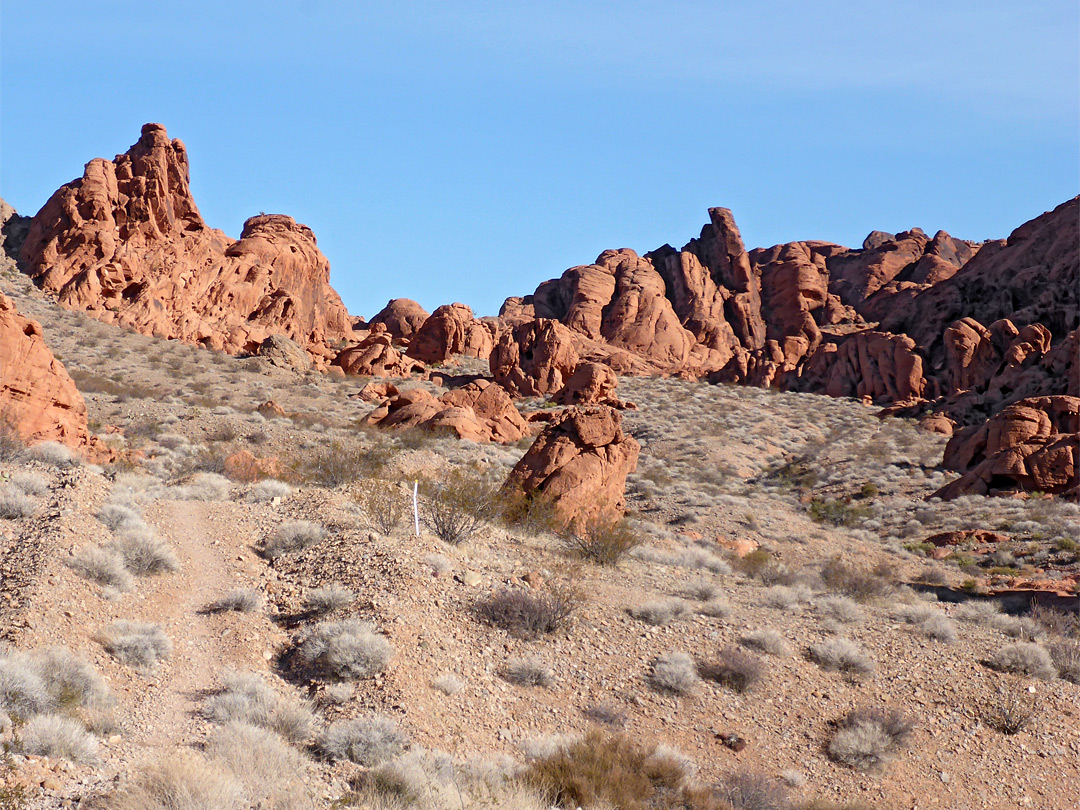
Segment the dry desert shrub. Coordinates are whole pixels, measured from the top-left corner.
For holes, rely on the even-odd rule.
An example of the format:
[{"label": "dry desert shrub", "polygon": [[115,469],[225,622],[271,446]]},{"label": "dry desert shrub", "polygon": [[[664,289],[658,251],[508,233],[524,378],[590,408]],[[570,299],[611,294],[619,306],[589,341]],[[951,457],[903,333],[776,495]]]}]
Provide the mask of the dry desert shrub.
[{"label": "dry desert shrub", "polygon": [[891,582],[874,572],[868,572],[848,565],[838,555],[821,566],[820,573],[822,581],[829,589],[840,593],[860,602],[867,602],[886,597],[895,590]]},{"label": "dry desert shrub", "polygon": [[422,488],[424,497],[419,502],[420,520],[441,540],[454,546],[469,539],[490,523],[498,514],[498,496],[496,488],[487,480],[469,475],[461,470],[453,470],[444,481],[429,483]]},{"label": "dry desert shrub", "polygon": [[785,657],[790,656],[791,650],[783,636],[777,631],[771,628],[764,628],[759,630],[751,631],[740,638],[740,644],[779,657]]},{"label": "dry desert shrub", "polygon": [[223,687],[204,702],[201,708],[202,716],[218,724],[240,723],[270,730],[292,743],[301,743],[309,737],[313,719],[312,711],[307,704],[282,698],[262,677],[254,673],[224,672],[222,676]]},{"label": "dry desert shrub", "polygon": [[288,483],[273,479],[266,479],[253,485],[248,493],[248,499],[253,502],[258,503],[264,503],[272,500],[276,498],[283,498],[287,497],[293,493],[293,489]]},{"label": "dry desert shrub", "polygon": [[207,742],[206,749],[208,756],[225,766],[236,778],[241,785],[247,806],[271,808],[275,810],[314,810],[315,806],[303,782],[303,774],[307,764],[305,757],[268,729],[233,721],[218,729]]},{"label": "dry desert shrub", "polygon": [[877,709],[858,709],[851,712],[837,723],[837,728],[828,746],[829,755],[836,761],[862,771],[875,771],[880,769],[894,758],[902,747],[912,728],[912,724],[897,712]]},{"label": "dry desert shrub", "polygon": [[848,597],[835,595],[831,596],[824,596],[816,600],[815,607],[822,617],[846,624],[851,624],[861,621],[863,617],[862,611],[857,603]]},{"label": "dry desert shrub", "polygon": [[306,662],[315,667],[327,678],[338,680],[359,680],[369,678],[383,670],[393,654],[393,648],[385,638],[377,633],[371,623],[355,619],[348,619],[344,621],[319,623],[310,631],[300,647],[300,655]]},{"label": "dry desert shrub", "polygon": [[793,587],[784,585],[773,585],[761,593],[761,600],[765,605],[784,610],[791,610],[810,600],[812,595],[810,589],[804,586]]},{"label": "dry desert shrub", "polygon": [[123,562],[125,568],[136,576],[146,576],[180,571],[180,565],[171,547],[144,525],[141,529],[126,531],[120,537],[104,546],[106,550],[115,552]]},{"label": "dry desert shrub", "polygon": [[364,481],[357,486],[353,498],[365,520],[366,526],[388,537],[401,525],[410,509],[410,498],[395,484],[382,481]]},{"label": "dry desert shrub", "polygon": [[272,536],[265,540],[263,548],[263,555],[269,559],[274,559],[286,553],[297,551],[306,548],[319,542],[325,538],[326,530],[321,526],[313,522],[301,520],[293,520],[280,524]]},{"label": "dry desert shrub", "polygon": [[527,657],[525,658],[512,658],[506,663],[505,675],[506,679],[513,683],[523,686],[534,686],[549,688],[554,682],[554,673],[547,663],[536,657]]},{"label": "dry desert shrub", "polygon": [[80,763],[89,763],[97,760],[98,746],[97,739],[77,720],[57,714],[40,714],[31,718],[18,730],[18,739],[21,750],[25,753],[54,758],[61,758]]},{"label": "dry desert shrub", "polygon": [[159,661],[168,658],[172,650],[172,644],[161,627],[153,624],[121,620],[114,623],[100,634],[99,639],[106,650],[119,662],[132,667],[142,672],[148,672],[154,669]]},{"label": "dry desert shrub", "polygon": [[827,639],[819,643],[811,645],[809,652],[809,658],[824,669],[843,672],[855,676],[863,676],[871,674],[875,669],[875,664],[859,646],[849,639],[840,637]]},{"label": "dry desert shrub", "polygon": [[336,585],[329,585],[311,590],[305,595],[304,604],[305,610],[314,615],[326,615],[346,607],[355,600],[355,594],[349,589]]},{"label": "dry desert shrub", "polygon": [[1019,680],[1011,679],[1004,679],[996,685],[993,693],[982,707],[982,716],[985,723],[990,727],[1008,736],[1014,735],[1029,727],[1040,711],[1040,702],[1036,694],[1028,691]]},{"label": "dry desert shrub", "polygon": [[698,614],[716,618],[725,618],[731,613],[732,609],[729,603],[725,600],[721,598],[715,598],[701,604],[697,609]]},{"label": "dry desert shrub", "polygon": [[791,807],[788,797],[788,792],[783,784],[774,778],[761,773],[747,772],[728,774],[720,782],[717,792],[720,798],[732,810],[787,810]]},{"label": "dry desert shrub", "polygon": [[976,624],[982,624],[986,623],[996,616],[1001,615],[1001,609],[999,603],[992,601],[977,601],[972,599],[963,602],[954,609],[953,616],[960,621]]},{"label": "dry desert shrub", "polygon": [[26,446],[21,435],[17,429],[15,417],[4,409],[0,407],[0,462],[8,463],[20,460],[26,452]]},{"label": "dry desert shrub", "polygon": [[1002,672],[1018,674],[1047,680],[1051,680],[1057,677],[1057,672],[1048,651],[1038,644],[1030,642],[1016,642],[1004,646],[997,651],[987,663],[992,668]]},{"label": "dry desert shrub", "polygon": [[410,741],[392,719],[377,714],[333,723],[320,735],[318,742],[319,751],[327,758],[333,760],[346,759],[368,767],[376,766],[399,755]]},{"label": "dry desert shrub", "polygon": [[65,647],[56,646],[43,650],[35,650],[24,657],[39,675],[53,704],[63,708],[78,706],[94,709],[105,709],[113,703],[107,684],[94,667]]},{"label": "dry desert shrub", "polygon": [[240,783],[222,767],[194,754],[180,752],[141,770],[130,783],[96,806],[102,810],[240,810],[248,805],[244,802]]},{"label": "dry desert shrub", "polygon": [[1029,641],[1033,641],[1040,638],[1044,635],[1042,625],[1029,617],[1021,617],[1004,614],[999,614],[990,617],[987,621],[988,626],[1009,637]]},{"label": "dry desert shrub", "polygon": [[129,591],[134,587],[134,578],[125,565],[123,559],[116,549],[91,546],[82,548],[66,564],[80,576],[100,585],[124,592]]},{"label": "dry desert shrub", "polygon": [[71,466],[78,463],[78,459],[68,447],[57,442],[47,441],[30,447],[30,454],[39,461],[48,465],[58,467]]},{"label": "dry desert shrub", "polygon": [[698,664],[698,672],[702,678],[718,683],[738,693],[747,692],[762,681],[765,676],[767,668],[764,661],[734,646],[727,646],[720,651],[716,658]]},{"label": "dry desert shrub", "polygon": [[547,589],[537,592],[528,591],[518,588],[502,590],[480,599],[475,606],[476,615],[482,620],[519,638],[534,638],[542,634],[555,632],[567,623],[580,603],[580,597],[571,587],[552,583]]},{"label": "dry desert shrub", "polygon": [[1080,684],[1080,640],[1073,638],[1057,638],[1049,642],[1048,648],[1053,664],[1057,668],[1060,678],[1072,683]]},{"label": "dry desert shrub", "polygon": [[596,704],[588,707],[583,710],[583,715],[590,720],[598,724],[612,728],[623,728],[626,724],[628,719],[626,713],[613,706],[602,704]]},{"label": "dry desert shrub", "polygon": [[201,472],[194,475],[185,485],[170,488],[172,496],[178,500],[200,501],[207,502],[224,500],[228,498],[233,485],[226,477],[214,472]]},{"label": "dry desert shrub", "polygon": [[96,515],[99,521],[113,532],[125,527],[143,527],[145,524],[141,515],[136,508],[131,505],[113,502],[109,502],[102,506]]},{"label": "dry desert shrub", "polygon": [[43,679],[25,656],[19,655],[0,655],[0,713],[19,719],[26,719],[53,707],[53,700]]},{"label": "dry desert shrub", "polygon": [[210,613],[238,612],[245,613],[255,612],[262,607],[262,597],[258,591],[248,588],[234,589],[216,600],[207,607],[206,611]]},{"label": "dry desert shrub", "polygon": [[692,612],[691,606],[682,599],[674,598],[669,598],[647,602],[628,610],[629,614],[638,620],[652,625],[661,626],[686,617]]},{"label": "dry desert shrub", "polygon": [[452,563],[446,556],[436,553],[429,553],[424,555],[423,562],[430,567],[433,574],[437,576],[445,574],[453,568]]},{"label": "dry desert shrub", "polygon": [[932,611],[931,615],[917,624],[917,629],[930,639],[947,643],[953,643],[957,637],[956,624],[946,616],[938,611]]},{"label": "dry desert shrub", "polygon": [[593,521],[574,526],[561,535],[561,541],[567,549],[587,560],[603,565],[617,565],[630,552],[642,543],[642,538],[624,521],[615,522]]},{"label": "dry desert shrub", "polygon": [[682,652],[669,652],[658,657],[654,662],[650,680],[651,684],[659,691],[680,694],[688,694],[694,690],[700,680],[697,666],[694,660],[689,654]]},{"label": "dry desert shrub", "polygon": [[382,446],[366,448],[354,442],[333,441],[328,445],[296,454],[285,460],[291,474],[291,479],[299,483],[307,483],[333,489],[376,477],[380,474],[390,458],[390,451]]},{"label": "dry desert shrub", "polygon": [[49,480],[43,476],[33,472],[27,471],[17,471],[11,474],[9,481],[10,485],[28,495],[38,497],[44,495],[49,489]]},{"label": "dry desert shrub", "polygon": [[713,579],[697,578],[687,583],[685,590],[687,597],[703,602],[707,602],[718,598],[723,594],[723,589]]},{"label": "dry desert shrub", "polygon": [[452,696],[460,692],[465,687],[465,682],[458,676],[448,673],[436,677],[432,682],[432,687],[437,690],[448,696]]},{"label": "dry desert shrub", "polygon": [[1042,628],[1048,636],[1065,638],[1080,639],[1080,607],[1075,610],[1067,611],[1063,609],[1052,608],[1036,604],[1031,607],[1028,617]]},{"label": "dry desert shrub", "polygon": [[30,517],[37,511],[38,502],[18,488],[11,486],[0,487],[0,518],[12,520],[17,520]]},{"label": "dry desert shrub", "polygon": [[530,763],[524,774],[525,780],[532,785],[552,804],[561,808],[616,807],[622,810],[655,810],[682,808],[686,810],[720,810],[721,806],[710,792],[693,790],[687,786],[689,776],[678,759],[668,756],[657,756],[656,750],[640,745],[625,735],[593,730],[584,737]]}]

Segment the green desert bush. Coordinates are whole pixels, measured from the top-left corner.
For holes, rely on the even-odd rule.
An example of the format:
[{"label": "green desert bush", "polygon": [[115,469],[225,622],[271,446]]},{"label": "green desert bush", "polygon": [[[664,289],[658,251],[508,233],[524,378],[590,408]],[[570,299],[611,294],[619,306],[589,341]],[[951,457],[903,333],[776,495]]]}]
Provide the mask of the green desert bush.
[{"label": "green desert bush", "polygon": [[856,709],[839,721],[828,746],[829,755],[836,761],[862,771],[878,771],[892,760],[902,748],[912,728],[912,724],[897,712],[873,709]]},{"label": "green desert bush", "polygon": [[372,677],[383,670],[393,655],[393,648],[385,638],[377,633],[371,623],[355,619],[347,619],[342,621],[318,623],[307,635],[300,647],[301,658],[317,668],[325,677],[337,680],[358,680]]}]

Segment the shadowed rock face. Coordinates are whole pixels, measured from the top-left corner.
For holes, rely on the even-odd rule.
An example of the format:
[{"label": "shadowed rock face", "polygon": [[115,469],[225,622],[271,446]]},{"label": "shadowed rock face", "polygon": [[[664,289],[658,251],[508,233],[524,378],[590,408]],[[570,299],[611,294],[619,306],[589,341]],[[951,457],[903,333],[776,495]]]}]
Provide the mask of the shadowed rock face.
[{"label": "shadowed rock face", "polygon": [[45,344],[41,327],[38,323],[20,315],[10,299],[0,293],[0,418],[5,424],[1,427],[13,429],[26,442],[57,441],[75,448],[85,448],[90,441],[85,402],[65,369]]},{"label": "shadowed rock face", "polygon": [[328,345],[349,337],[352,328],[348,313],[329,283],[329,262],[319,250],[312,230],[284,215],[260,215],[248,219],[238,242],[205,225],[190,191],[188,157],[182,141],[169,139],[163,125],[146,124],[137,143],[113,161],[97,158],[87,164],[83,177],[61,187],[32,220],[21,254],[27,272],[66,306],[149,335],[197,343],[232,353],[254,352],[269,335],[280,334],[294,341],[322,368],[334,355]]}]

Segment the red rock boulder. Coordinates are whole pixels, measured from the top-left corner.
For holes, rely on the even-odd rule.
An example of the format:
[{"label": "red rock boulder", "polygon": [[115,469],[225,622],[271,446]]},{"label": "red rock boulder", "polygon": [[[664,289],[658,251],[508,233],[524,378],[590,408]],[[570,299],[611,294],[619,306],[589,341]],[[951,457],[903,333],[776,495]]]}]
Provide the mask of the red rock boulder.
[{"label": "red rock boulder", "polygon": [[56,441],[77,449],[86,449],[90,443],[85,402],[64,367],[53,355],[44,342],[41,325],[20,315],[11,300],[0,293],[0,418],[5,429],[11,429],[27,444],[45,441]]},{"label": "red rock boulder", "polygon": [[383,377],[408,377],[415,371],[423,371],[424,364],[398,352],[393,346],[393,338],[387,327],[380,323],[373,325],[370,335],[358,344],[347,348],[340,352],[333,361],[333,365],[339,367],[348,375]]},{"label": "red rock boulder", "polygon": [[410,339],[420,328],[429,317],[429,313],[418,303],[410,299],[401,298],[390,300],[386,306],[371,320],[370,325],[382,324],[394,340]]},{"label": "red rock boulder", "polygon": [[551,396],[551,403],[571,406],[576,405],[599,404],[621,409],[627,406],[614,395],[618,384],[618,376],[608,365],[597,363],[580,363],[564,386]]},{"label": "red rock boulder", "polygon": [[440,363],[457,354],[484,359],[488,358],[494,345],[496,328],[493,324],[476,319],[468,306],[458,303],[438,307],[415,333],[406,352],[408,356],[427,364]]},{"label": "red rock boulder", "polygon": [[513,396],[544,396],[561,388],[577,366],[579,359],[570,330],[557,321],[549,319],[538,319],[523,324],[501,335],[489,358],[489,365],[493,378]]},{"label": "red rock boulder", "polygon": [[963,494],[983,495],[1001,491],[1039,491],[1056,494],[1074,493],[1078,488],[1077,464],[1080,453],[1080,398],[1072,396],[1050,396],[1024,399],[1008,407],[982,424],[958,431],[946,446],[942,462],[945,467],[963,473],[962,477],[940,489],[933,495],[947,500]]},{"label": "red rock boulder", "polygon": [[416,427],[449,433],[459,438],[479,442],[513,443],[530,434],[531,428],[514,406],[512,400],[500,386],[485,380],[480,380],[448,392],[438,398],[422,388],[414,388],[392,396],[363,419],[363,424],[400,429]]},{"label": "red rock boulder", "polygon": [[549,500],[564,523],[615,522],[624,515],[626,475],[635,470],[639,451],[639,443],[622,431],[620,413],[604,406],[573,407],[558,415],[544,428],[531,447],[508,476],[506,488]]}]

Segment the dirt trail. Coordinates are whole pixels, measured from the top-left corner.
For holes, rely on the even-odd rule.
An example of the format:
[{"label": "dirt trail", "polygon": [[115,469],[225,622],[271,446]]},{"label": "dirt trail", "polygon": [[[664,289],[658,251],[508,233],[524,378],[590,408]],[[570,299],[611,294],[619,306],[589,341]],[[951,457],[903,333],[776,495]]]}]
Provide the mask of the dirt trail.
[{"label": "dirt trail", "polygon": [[204,724],[196,714],[202,699],[219,684],[218,675],[225,667],[246,670],[266,668],[266,650],[279,633],[262,614],[235,614],[210,615],[200,612],[216,599],[236,587],[252,587],[260,564],[252,555],[250,539],[236,527],[242,522],[241,509],[235,504],[164,501],[147,510],[146,518],[175,551],[182,567],[179,573],[141,580],[131,614],[138,620],[160,624],[174,644],[173,653],[141,690],[136,684],[130,709],[127,739],[142,751],[136,756],[151,758],[169,750],[174,751],[178,743],[196,741]]}]

